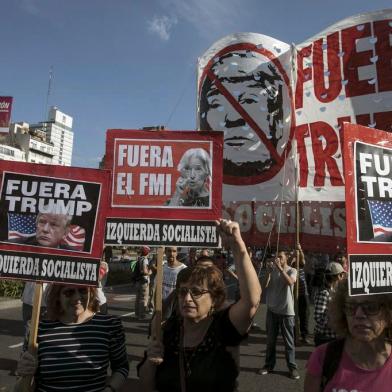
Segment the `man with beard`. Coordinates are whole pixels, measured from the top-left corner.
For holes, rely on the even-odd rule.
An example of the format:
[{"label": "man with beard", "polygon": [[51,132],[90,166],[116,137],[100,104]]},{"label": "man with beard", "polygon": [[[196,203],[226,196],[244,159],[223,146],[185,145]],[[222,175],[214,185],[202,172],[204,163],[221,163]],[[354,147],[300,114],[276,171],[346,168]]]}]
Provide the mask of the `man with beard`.
[{"label": "man with beard", "polygon": [[175,295],[175,291],[178,273],[183,269],[186,268],[186,265],[177,260],[177,247],[165,247],[166,262],[163,266],[162,296],[163,306],[162,314],[164,319],[168,318],[172,311]]}]

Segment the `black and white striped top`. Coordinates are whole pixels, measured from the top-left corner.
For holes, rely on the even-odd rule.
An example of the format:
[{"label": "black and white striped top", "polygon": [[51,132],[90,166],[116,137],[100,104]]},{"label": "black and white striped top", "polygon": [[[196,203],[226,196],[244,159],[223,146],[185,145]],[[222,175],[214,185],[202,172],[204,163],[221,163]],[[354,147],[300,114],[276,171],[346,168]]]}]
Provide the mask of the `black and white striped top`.
[{"label": "black and white striped top", "polygon": [[64,324],[58,321],[42,320],[39,325],[38,336],[38,369],[35,377],[36,381],[37,391],[91,392],[104,390],[105,383],[109,364],[112,372],[119,372],[127,379],[129,368],[125,344],[125,335],[120,319],[111,315],[96,314],[88,321],[81,324]]}]

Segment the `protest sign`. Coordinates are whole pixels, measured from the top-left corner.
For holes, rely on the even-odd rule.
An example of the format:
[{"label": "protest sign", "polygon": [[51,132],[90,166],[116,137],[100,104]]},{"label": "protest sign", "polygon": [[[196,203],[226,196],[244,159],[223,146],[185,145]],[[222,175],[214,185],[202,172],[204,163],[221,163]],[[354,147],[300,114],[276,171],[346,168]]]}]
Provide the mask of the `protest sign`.
[{"label": "protest sign", "polygon": [[95,285],[98,279],[98,274],[99,260],[90,258],[55,255],[51,254],[25,253],[21,251],[16,252],[4,250],[0,250],[0,278],[32,280],[47,282],[58,282],[76,284]]},{"label": "protest sign", "polygon": [[219,247],[219,238],[215,223],[210,221],[202,221],[162,220],[145,219],[147,220],[137,219],[131,219],[109,218],[106,221],[106,230],[105,243],[108,245],[117,245],[121,244],[134,245],[147,244],[151,246],[157,246],[161,245],[170,246],[177,246],[179,243],[182,246],[197,247],[201,246],[206,247]]},{"label": "protest sign", "polygon": [[[276,247],[279,241],[279,247],[295,248],[297,224],[296,210],[297,206],[295,202],[285,202],[281,203],[277,201],[267,202],[258,201],[256,202],[240,202],[224,203],[222,216],[226,219],[232,219],[239,223],[242,237],[248,245],[258,247]],[[335,254],[345,250],[346,246],[346,232],[345,207],[343,202],[320,202],[310,201],[301,203],[300,208],[300,242],[303,249],[313,252]]]},{"label": "protest sign", "polygon": [[295,123],[291,78],[290,45],[260,34],[240,33],[225,37],[212,45],[199,60],[198,73],[198,129],[204,130],[224,131],[223,190],[223,201],[274,200],[281,195],[282,184],[284,184],[284,198],[294,200],[294,162],[292,158],[291,141],[294,135]]},{"label": "protest sign", "polygon": [[346,188],[347,246],[349,256],[350,268],[350,294],[373,294],[383,292],[392,292],[392,182],[391,178],[392,164],[392,137],[390,133],[352,124],[344,123],[344,164]]},{"label": "protest sign", "polygon": [[104,216],[107,205],[109,178],[109,171],[4,161],[0,161],[1,179],[0,210],[0,277],[51,282],[59,282],[95,285],[98,279],[98,262],[101,256],[103,242]]},{"label": "protest sign", "polygon": [[392,124],[392,71],[391,54],[392,10],[384,10],[346,18],[300,44],[289,45],[262,34],[248,33],[232,34],[216,42],[200,57],[198,67],[198,100],[197,123],[200,130],[224,131],[224,154],[223,201],[228,202],[290,200],[295,200],[294,160],[291,148],[295,139],[294,151],[297,156],[299,179],[299,200],[344,201],[344,190],[341,142],[342,123],[346,121],[380,129],[389,130]]},{"label": "protest sign", "polygon": [[[339,223],[345,215],[344,207],[333,207],[345,201],[342,156],[342,142],[343,122],[357,123],[372,128],[390,130],[392,126],[392,48],[390,39],[392,31],[392,10],[388,9],[350,17],[336,23],[303,42],[291,45],[261,34],[251,33],[232,34],[216,41],[198,60],[197,128],[201,130],[224,131],[223,202],[245,223],[242,227],[248,243],[256,244],[267,238],[273,241],[278,227],[285,227],[285,221],[275,225],[264,224],[257,211],[276,209],[271,202],[282,203],[283,210],[287,210],[286,202],[294,202],[297,194],[300,203],[301,237],[301,244],[309,244],[312,249],[319,243],[319,251],[333,252],[344,246]],[[279,239],[291,243],[291,234],[283,232]],[[329,208],[334,214],[329,222],[324,215]],[[317,215],[319,210],[322,219],[308,217]],[[247,218],[249,207],[254,213]],[[271,227],[270,232],[263,232],[267,227]]]},{"label": "protest sign", "polygon": [[178,245],[193,244],[197,246],[203,243],[213,247],[218,245],[215,226],[212,222],[221,217],[222,149],[222,134],[214,132],[168,131],[110,130],[107,133],[105,167],[112,171],[112,188],[109,213],[106,224],[105,245],[137,245],[141,244],[160,245]]},{"label": "protest sign", "polygon": [[344,189],[342,155],[342,122],[358,123],[369,128],[367,132],[372,133],[374,128],[388,131],[392,124],[392,113],[390,109],[392,101],[392,65],[391,61],[392,49],[390,38],[392,31],[392,10],[384,10],[351,17],[344,19],[304,42],[295,46],[296,81],[295,86],[296,136],[300,178],[300,200],[344,200]]}]

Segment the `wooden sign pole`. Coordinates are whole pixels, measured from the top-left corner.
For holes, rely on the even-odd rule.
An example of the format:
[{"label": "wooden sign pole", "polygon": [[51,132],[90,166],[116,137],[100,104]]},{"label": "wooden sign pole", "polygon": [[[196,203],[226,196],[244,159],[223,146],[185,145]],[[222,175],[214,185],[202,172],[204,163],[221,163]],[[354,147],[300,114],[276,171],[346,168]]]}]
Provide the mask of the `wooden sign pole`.
[{"label": "wooden sign pole", "polygon": [[[33,305],[32,313],[32,317],[30,323],[30,329],[28,347],[28,352],[34,356],[36,356],[38,346],[37,343],[37,339],[38,329],[40,314],[41,303],[42,299],[43,285],[42,283],[36,283],[35,286]],[[26,376],[21,379],[20,384],[20,390],[24,392],[29,392],[34,390],[34,376]]]},{"label": "wooden sign pole", "polygon": [[161,334],[162,312],[162,294],[163,272],[163,263],[164,247],[159,247],[157,254],[157,270],[156,277],[155,300],[155,315],[154,320],[155,340],[161,340]]}]

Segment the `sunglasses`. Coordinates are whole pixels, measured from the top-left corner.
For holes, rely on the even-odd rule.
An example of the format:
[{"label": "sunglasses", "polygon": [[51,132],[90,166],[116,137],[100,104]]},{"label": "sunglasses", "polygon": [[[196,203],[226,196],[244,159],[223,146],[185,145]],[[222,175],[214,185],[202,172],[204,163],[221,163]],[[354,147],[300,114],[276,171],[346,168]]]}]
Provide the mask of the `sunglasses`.
[{"label": "sunglasses", "polygon": [[378,303],[374,302],[366,302],[362,303],[356,302],[346,302],[345,305],[345,311],[347,315],[354,316],[356,313],[359,306],[365,314],[367,316],[373,316],[377,315],[381,311],[382,305]]},{"label": "sunglasses", "polygon": [[202,289],[195,287],[188,288],[186,287],[181,287],[176,290],[178,295],[179,296],[183,298],[189,293],[193,299],[197,299],[201,297],[203,295],[210,292],[209,290]]},{"label": "sunglasses", "polygon": [[75,295],[76,292],[78,292],[79,296],[83,297],[88,295],[88,289],[86,288],[76,288],[78,289],[72,288],[68,288],[70,289],[65,289],[62,291],[62,295],[68,298],[69,298]]}]

